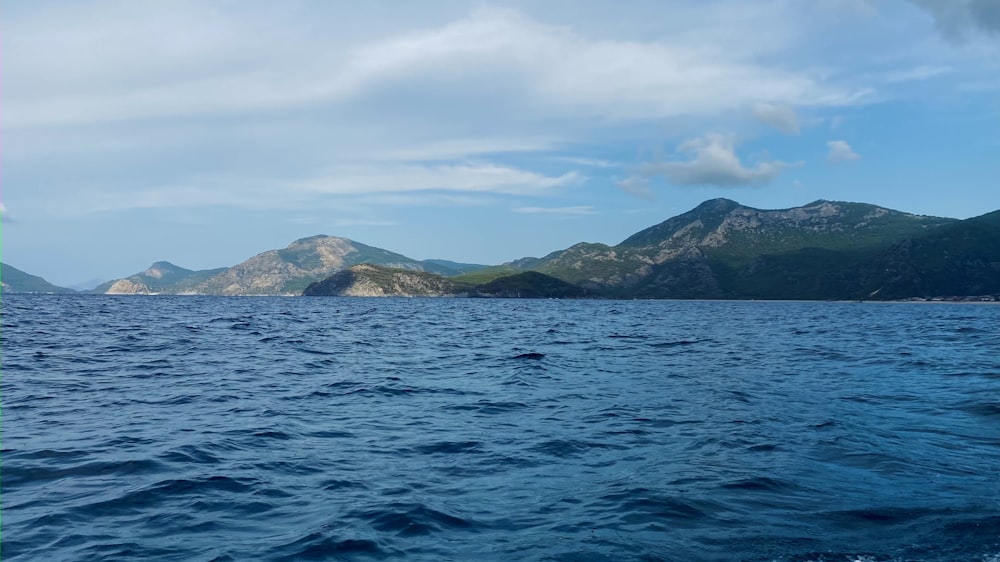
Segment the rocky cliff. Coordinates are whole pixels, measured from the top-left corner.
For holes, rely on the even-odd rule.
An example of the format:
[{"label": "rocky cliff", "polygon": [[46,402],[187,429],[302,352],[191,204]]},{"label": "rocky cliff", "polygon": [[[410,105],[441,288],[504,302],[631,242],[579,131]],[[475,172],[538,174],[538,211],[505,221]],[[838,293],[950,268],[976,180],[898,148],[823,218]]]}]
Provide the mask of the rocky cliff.
[{"label": "rocky cliff", "polygon": [[153,292],[149,287],[141,283],[136,282],[129,279],[123,279],[113,282],[104,292],[105,294],[112,295],[147,295]]}]

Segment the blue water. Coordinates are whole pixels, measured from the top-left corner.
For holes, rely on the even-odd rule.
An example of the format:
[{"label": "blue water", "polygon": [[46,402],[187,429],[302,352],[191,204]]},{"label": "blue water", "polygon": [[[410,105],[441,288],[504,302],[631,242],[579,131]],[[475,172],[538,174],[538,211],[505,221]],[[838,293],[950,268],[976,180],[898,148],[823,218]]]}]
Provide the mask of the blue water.
[{"label": "blue water", "polygon": [[2,556],[4,560],[752,560],[769,561],[1000,560],[1000,306],[841,303],[47,296],[4,295],[2,303]]}]

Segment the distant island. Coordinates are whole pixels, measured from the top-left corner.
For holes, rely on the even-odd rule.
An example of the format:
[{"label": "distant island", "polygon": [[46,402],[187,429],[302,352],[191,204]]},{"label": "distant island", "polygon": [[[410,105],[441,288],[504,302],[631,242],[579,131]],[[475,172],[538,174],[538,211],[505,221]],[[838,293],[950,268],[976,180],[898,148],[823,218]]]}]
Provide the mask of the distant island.
[{"label": "distant island", "polygon": [[7,264],[0,264],[0,290],[4,293],[71,293],[76,292],[72,289],[54,285],[39,276],[32,275]]},{"label": "distant island", "polygon": [[[727,199],[712,199],[687,212],[638,232],[615,246],[584,242],[539,258],[530,257],[495,266],[435,260],[418,260],[343,238],[322,235],[297,240],[284,249],[263,252],[233,267],[193,271],[162,261],[135,275],[105,283],[89,292],[109,294],[303,295],[312,296],[432,296],[498,298],[657,298],[696,299],[876,300],[935,299],[1000,301],[1000,210],[965,220],[916,215],[868,204],[819,200],[800,207],[776,210],[753,209]],[[71,292],[4,264],[2,279],[4,292]]]},{"label": "distant island", "polygon": [[303,291],[303,296],[421,296],[444,297],[513,298],[580,298],[601,296],[582,287],[536,271],[527,271],[511,275],[506,275],[478,284],[425,272],[366,264],[362,264],[337,273],[322,281],[311,284]]}]

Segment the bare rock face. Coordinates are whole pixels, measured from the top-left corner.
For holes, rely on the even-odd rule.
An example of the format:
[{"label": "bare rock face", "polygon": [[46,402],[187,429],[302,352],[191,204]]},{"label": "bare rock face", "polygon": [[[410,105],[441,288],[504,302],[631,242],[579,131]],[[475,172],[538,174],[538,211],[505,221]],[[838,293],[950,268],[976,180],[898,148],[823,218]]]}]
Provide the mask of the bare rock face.
[{"label": "bare rock face", "polygon": [[151,294],[150,288],[143,284],[126,279],[122,279],[115,282],[106,290],[105,294],[114,295],[128,295]]}]

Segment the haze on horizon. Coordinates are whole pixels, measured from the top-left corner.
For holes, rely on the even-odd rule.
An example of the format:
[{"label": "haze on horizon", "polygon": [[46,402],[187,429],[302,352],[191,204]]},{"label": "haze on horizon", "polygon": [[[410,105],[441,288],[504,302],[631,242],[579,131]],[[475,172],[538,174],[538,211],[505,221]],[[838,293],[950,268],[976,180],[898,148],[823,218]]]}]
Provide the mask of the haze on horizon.
[{"label": "haze on horizon", "polygon": [[0,170],[3,261],[60,285],[127,276],[163,259],[193,270],[233,265],[255,254],[316,233],[341,236],[416,258],[495,263],[548,253],[582,241],[613,243],[714,197],[725,197],[758,208],[790,208],[818,199],[866,202],[913,213],[965,218],[1000,209],[1000,3],[994,0],[640,1],[620,5],[583,1],[523,2],[437,1],[391,4],[301,0],[288,2],[183,0],[156,2],[49,0],[3,4],[0,43]]}]

